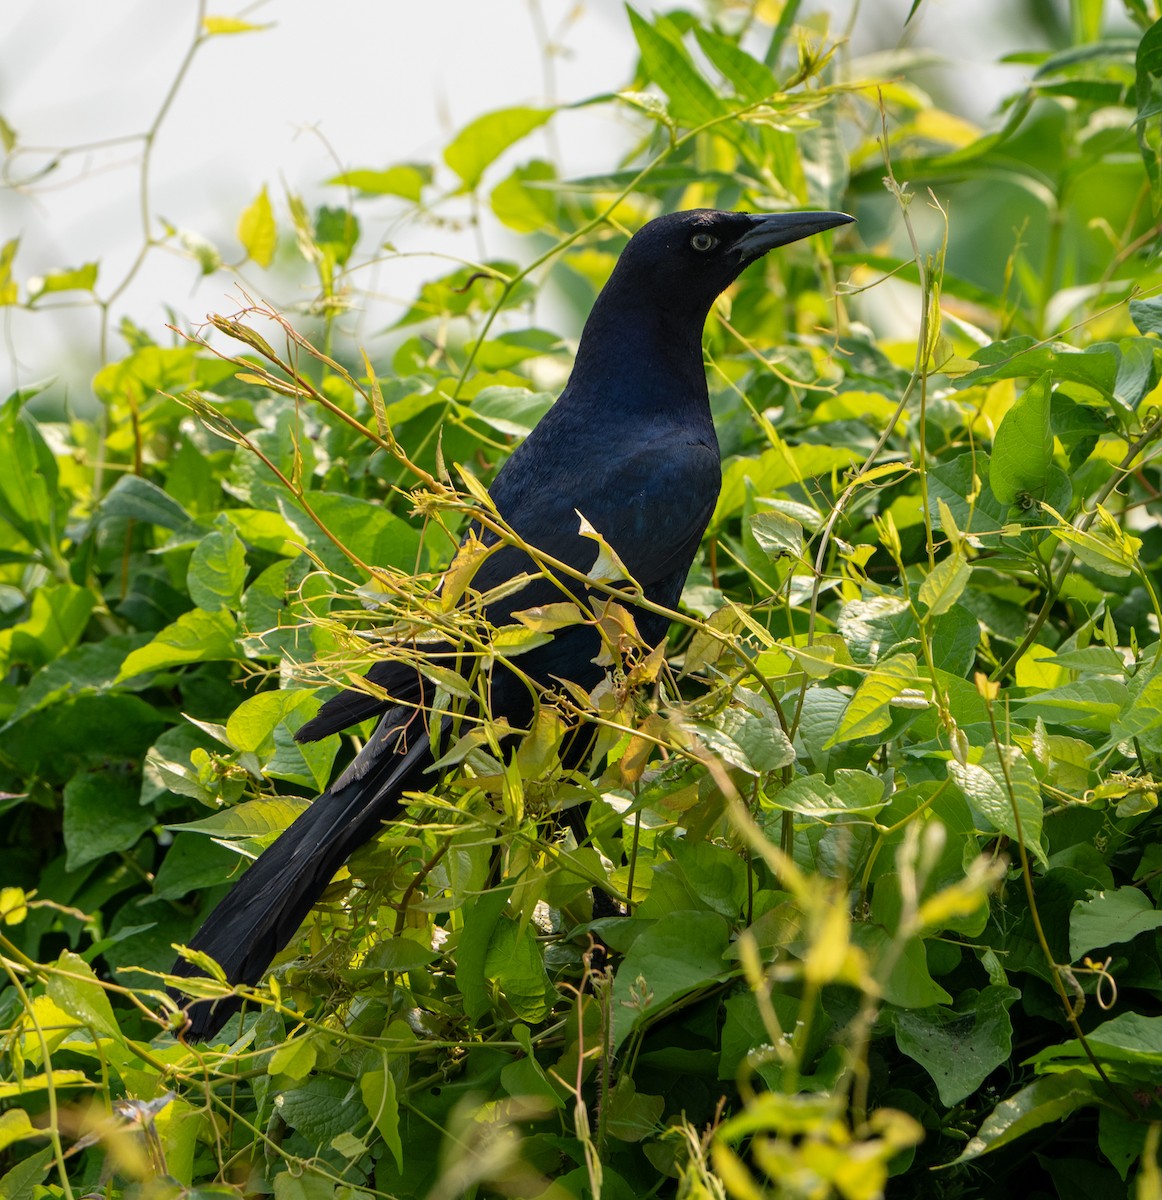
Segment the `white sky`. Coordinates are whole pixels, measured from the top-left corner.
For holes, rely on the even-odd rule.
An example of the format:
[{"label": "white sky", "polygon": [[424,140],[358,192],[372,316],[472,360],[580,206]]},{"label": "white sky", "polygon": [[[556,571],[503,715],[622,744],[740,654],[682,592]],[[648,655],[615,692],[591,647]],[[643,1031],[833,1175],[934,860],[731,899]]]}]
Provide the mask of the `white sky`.
[{"label": "white sky", "polygon": [[[617,0],[352,0],[324,7],[315,0],[274,0],[239,11],[234,0],[209,4],[210,15],[239,15],[274,26],[261,33],[216,37],[199,52],[157,140],[151,176],[154,213],[217,244],[228,260],[241,254],[233,233],[238,214],[266,183],[281,219],[284,186],[301,193],[309,204],[344,201],[345,192],[320,186],[339,167],[382,167],[407,160],[432,161],[455,130],[482,113],[501,106],[544,102],[551,86],[558,100],[571,101],[623,87],[637,55],[623,7]],[[0,42],[0,112],[26,146],[60,147],[140,132],[151,119],[173,78],[195,26],[195,0],[5,0],[5,31]],[[127,270],[141,239],[136,192],[138,145],[124,145],[70,158],[33,189],[0,189],[0,242],[22,238],[14,272],[21,285],[32,275],[100,259],[99,291],[108,292]],[[1020,76],[991,66],[999,52],[1026,44],[1020,27],[1011,27],[1012,47],[980,46],[973,31],[998,27],[994,13],[1012,12],[1013,0],[925,0],[917,32],[902,32],[910,0],[864,0],[855,32],[855,52],[895,46],[908,37],[964,55],[947,75],[969,91],[962,99],[980,120]],[[0,393],[54,374],[79,401],[96,362],[96,313],[80,308],[38,313],[6,309],[0,327]],[[200,280],[189,261],[157,251],[115,308],[161,337],[168,303],[188,317],[236,307],[231,280],[222,274]],[[562,170],[571,176],[608,168],[628,143],[629,125],[608,107],[561,113],[553,122]],[[424,226],[392,232],[400,248],[478,253],[472,235]],[[448,269],[425,259],[405,259],[383,272],[376,283],[389,295],[408,299],[419,281]],[[563,47],[545,78],[537,12]],[[520,240],[493,230],[487,250],[521,256]],[[47,160],[22,155],[14,166],[18,178]],[[382,236],[387,228],[365,220],[365,232]],[[850,8],[816,1],[803,10]],[[520,152],[547,151],[532,138]]]}]

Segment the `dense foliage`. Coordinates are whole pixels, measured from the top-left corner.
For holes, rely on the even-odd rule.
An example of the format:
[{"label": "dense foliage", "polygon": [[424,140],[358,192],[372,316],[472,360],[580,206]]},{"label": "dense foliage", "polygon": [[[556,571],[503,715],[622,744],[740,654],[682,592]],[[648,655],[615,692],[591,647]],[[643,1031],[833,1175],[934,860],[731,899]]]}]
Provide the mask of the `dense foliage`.
[{"label": "dense foliage", "polygon": [[[238,222],[249,270],[313,270],[317,296],[304,313],[256,304],[177,335],[123,324],[126,351],[95,376],[100,419],[50,418],[23,392],[0,407],[0,813],[6,829],[0,856],[0,1194],[18,1200],[47,1196],[461,1197],[828,1196],[1160,1195],[1158,1135],[1162,1124],[1162,850],[1154,775],[1162,768],[1159,283],[1152,264],[1162,206],[1162,24],[1127,0],[1133,36],[1103,32],[1100,3],[1074,3],[1070,45],[1028,54],[1032,81],[983,132],[880,63],[872,77],[792,2],[706,17],[627,15],[641,63],[625,92],[595,101],[634,112],[641,144],[605,176],[576,180],[522,151],[551,108],[486,113],[451,140],[440,163],[376,165],[339,175],[326,207],[261,192]],[[488,519],[487,479],[549,404],[569,364],[569,344],[534,320],[534,298],[550,281],[585,306],[631,231],[656,211],[698,206],[848,208],[860,225],[780,252],[747,273],[710,319],[704,350],[724,459],[724,488],[664,658],[637,644],[627,610],[608,608],[610,679],[590,697],[561,688],[519,738],[485,720],[444,746],[443,775],[337,879],[267,981],[212,1046],[187,1046],[163,974],[229,879],[324,786],[351,739],[301,747],[291,738],[321,694],[437,627],[475,653],[514,658],[576,614],[540,612],[486,641],[450,605],[471,586],[471,557],[458,558],[442,597],[433,592],[470,513]],[[467,198],[524,238],[520,260],[467,263],[425,284],[389,338],[359,347],[346,332],[366,263],[390,257],[371,232],[385,215],[422,220]],[[56,293],[93,293],[95,268],[21,281],[13,243],[0,256],[0,303],[41,306]],[[561,738],[578,719],[600,728],[587,769],[562,769]],[[919,332],[904,341],[875,336],[888,280]],[[561,835],[552,814],[588,799],[591,845]],[[590,921],[594,882],[620,896],[626,915]],[[460,675],[429,667],[450,704],[469,691]],[[610,947],[612,975],[592,955],[594,932]],[[210,962],[196,995],[224,994]],[[226,272],[220,253],[201,244],[202,269]],[[199,41],[246,27],[210,20]]]}]

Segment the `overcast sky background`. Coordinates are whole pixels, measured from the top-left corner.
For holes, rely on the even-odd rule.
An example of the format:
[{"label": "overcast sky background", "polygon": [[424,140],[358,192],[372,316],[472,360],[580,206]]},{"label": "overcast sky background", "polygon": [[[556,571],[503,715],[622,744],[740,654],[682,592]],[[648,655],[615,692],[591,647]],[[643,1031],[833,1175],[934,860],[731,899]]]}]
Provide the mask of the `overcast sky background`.
[{"label": "overcast sky background", "polygon": [[[578,100],[625,86],[637,56],[622,3],[613,0],[431,0],[422,5],[390,0],[350,0],[324,9],[316,0],[272,0],[240,8],[224,0],[210,5],[209,14],[273,23],[262,33],[216,37],[199,52],[156,141],[151,177],[154,213],[219,245],[227,261],[241,255],[234,231],[238,215],[266,183],[281,220],[284,185],[302,194],[310,206],[345,195],[322,184],[341,167],[382,167],[402,161],[434,161],[454,131],[485,111],[509,105]],[[195,0],[5,0],[5,31],[0,42],[0,112],[25,146],[56,148],[142,132],[159,107],[194,31]],[[107,292],[126,271],[141,242],[136,189],[139,145],[125,144],[70,157],[34,188],[0,188],[0,242],[22,238],[14,270],[22,288],[29,276],[100,259],[99,291]],[[926,0],[914,25],[903,28],[911,0],[864,0],[853,29],[854,56],[904,45],[937,46],[950,61],[924,76],[926,86],[953,88],[959,108],[986,123],[999,97],[1018,86],[1030,68],[995,66],[1001,53],[1029,46],[1030,34],[1012,14],[1013,0]],[[0,393],[57,374],[72,400],[81,403],[97,359],[95,311],[82,308],[36,313],[3,309]],[[168,304],[192,319],[237,307],[237,289],[223,273],[201,280],[191,262],[157,251],[115,308],[161,338]],[[631,140],[628,120],[607,107],[562,113],[552,122],[561,168],[570,176],[608,168]],[[391,231],[399,248],[477,254],[473,235],[421,226]],[[421,257],[394,262],[376,281],[386,295],[407,301],[418,282],[448,269]],[[487,250],[522,257],[520,240],[490,229]],[[10,173],[21,179],[48,158],[21,154]],[[803,13],[823,8],[845,22],[851,3],[808,3]],[[542,50],[545,31],[560,47],[547,77]],[[531,141],[520,152],[547,150]]]}]

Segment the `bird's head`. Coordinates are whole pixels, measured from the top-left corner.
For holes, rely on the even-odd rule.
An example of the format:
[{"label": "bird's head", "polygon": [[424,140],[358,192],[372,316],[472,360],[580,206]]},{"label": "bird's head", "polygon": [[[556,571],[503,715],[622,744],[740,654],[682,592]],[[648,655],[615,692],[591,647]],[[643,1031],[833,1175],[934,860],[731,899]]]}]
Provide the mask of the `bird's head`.
[{"label": "bird's head", "polygon": [[855,220],[840,212],[802,212],[757,214],[700,209],[666,214],[647,223],[629,240],[606,287],[627,302],[639,301],[657,311],[675,314],[679,311],[698,321],[700,327],[715,300],[743,270],[770,250]]}]

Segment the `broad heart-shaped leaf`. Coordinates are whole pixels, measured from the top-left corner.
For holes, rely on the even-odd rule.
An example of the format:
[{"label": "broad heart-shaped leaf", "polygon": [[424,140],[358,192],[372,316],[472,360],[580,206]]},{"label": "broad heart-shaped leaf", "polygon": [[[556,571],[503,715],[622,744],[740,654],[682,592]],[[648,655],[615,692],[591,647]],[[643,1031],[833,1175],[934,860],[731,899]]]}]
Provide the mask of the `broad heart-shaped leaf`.
[{"label": "broad heart-shaped leaf", "polygon": [[968,1161],[996,1149],[1045,1124],[1063,1119],[1078,1108],[1099,1101],[1091,1082],[1081,1071],[1071,1071],[1037,1080],[997,1106],[984,1122],[976,1136],[972,1138],[956,1162]]},{"label": "broad heart-shaped leaf", "polygon": [[[986,747],[979,763],[962,764],[952,759],[947,764],[948,773],[963,793],[974,813],[989,823],[993,828],[1017,841],[1022,840],[1027,850],[1043,864],[1047,864],[1047,858],[1040,841],[1043,819],[1043,807],[1036,775],[1021,750],[1013,745],[1000,747],[1006,763],[1002,766],[996,746]],[[1017,829],[1017,813],[1020,820],[1020,836]],[[1008,789],[1011,781],[1012,795]]]},{"label": "broad heart-shaped leaf", "polygon": [[298,1086],[280,1093],[276,1099],[277,1110],[288,1126],[298,1131],[313,1147],[323,1147],[341,1132],[358,1128],[366,1122],[364,1105],[349,1081],[327,1075],[319,1075],[308,1079]]},{"label": "broad heart-shaped leaf", "polygon": [[49,996],[58,1008],[97,1033],[116,1038],[120,1031],[108,996],[99,983],[91,967],[81,958],[70,951],[64,951],[57,963],[55,971],[49,975],[46,989]]},{"label": "broad heart-shaped leaf", "polygon": [[889,801],[882,780],[865,770],[840,769],[836,770],[830,783],[825,776],[819,774],[796,778],[782,790],[774,793],[766,802],[776,809],[793,812],[822,819],[843,814],[857,813],[867,816],[878,811]]},{"label": "broad heart-shaped leaf", "polygon": [[67,869],[71,871],[104,856],[131,848],[156,819],[152,812],[139,804],[139,786],[131,776],[113,770],[76,773],[64,786],[64,840],[67,853]]},{"label": "broad heart-shaped leaf", "polygon": [[196,821],[167,825],[170,830],[199,832],[223,839],[236,840],[262,839],[269,840],[287,828],[308,806],[308,802],[297,798],[278,797],[247,801]]},{"label": "broad heart-shaped leaf", "polygon": [[1023,492],[1040,498],[1048,479],[1048,472],[1052,459],[1052,436],[1050,424],[1051,375],[1045,371],[1017,400],[1003,418],[995,435],[990,465],[990,483],[995,496],[1004,503],[1013,504]]},{"label": "broad heart-shaped leaf", "polygon": [[1084,952],[1130,941],[1141,933],[1162,927],[1162,913],[1155,908],[1148,894],[1131,885],[1094,894],[1092,899],[1075,904],[1070,915],[1070,954],[1072,960],[1077,961]]},{"label": "broad heart-shaped leaf", "polygon": [[803,527],[797,520],[778,511],[762,511],[749,516],[749,529],[759,546],[770,559],[774,560],[786,555],[797,559],[802,555],[804,538]]},{"label": "broad heart-shaped leaf", "polygon": [[615,1052],[638,1025],[662,1013],[671,1001],[722,978],[725,968],[723,956],[729,942],[729,926],[722,917],[714,913],[687,911],[668,913],[640,934],[630,947],[617,973],[612,996],[613,1034],[611,1050]]},{"label": "broad heart-shaped leaf", "polygon": [[[1155,1071],[1162,1066],[1162,1017],[1128,1011],[1099,1025],[1086,1035],[1089,1046],[1100,1059],[1129,1066],[1145,1067]],[[1042,1050],[1030,1060],[1035,1064],[1069,1063],[1073,1060],[1089,1063],[1082,1046],[1075,1038]]]},{"label": "broad heart-shaped leaf", "polygon": [[1054,379],[1084,384],[1112,398],[1116,387],[1119,357],[1117,345],[1102,342],[1081,352],[1064,343],[1039,341],[1028,335],[1021,335],[1004,341],[992,343],[974,353],[973,358],[983,366],[956,379],[956,387],[960,388],[994,380],[1014,378],[1036,378],[1046,372],[1051,372]]},{"label": "broad heart-shaped leaf", "polygon": [[491,112],[474,120],[461,130],[444,150],[444,160],[462,180],[466,190],[472,190],[477,186],[485,170],[509,147],[546,122],[553,115],[554,109],[548,108],[513,107]]},{"label": "broad heart-shaped leaf", "polygon": [[552,188],[539,185],[556,181],[556,171],[550,164],[539,159],[516,168],[491,191],[489,204],[494,214],[504,225],[522,234],[556,231],[558,227],[558,196]]},{"label": "broad heart-shaped leaf", "polygon": [[485,978],[495,983],[518,1018],[532,1025],[543,1020],[551,1008],[554,992],[545,968],[543,952],[538,944],[533,927],[502,915],[492,931],[484,963]]},{"label": "broad heart-shaped leaf", "polygon": [[223,609],[237,610],[246,576],[246,562],[245,547],[232,526],[226,525],[224,529],[214,529],[200,539],[193,552],[187,574],[187,588],[197,607],[208,612],[217,612]]},{"label": "broad heart-shaped leaf", "polygon": [[1015,711],[1018,720],[1031,722],[1039,717],[1051,725],[1075,725],[1108,733],[1125,711],[1129,699],[1126,684],[1121,680],[1106,678],[1083,679],[1032,695],[1021,701]]},{"label": "broad heart-shaped leaf", "polygon": [[991,1072],[1008,1058],[1012,1045],[1012,1026],[1007,1009],[1021,995],[1018,989],[1001,985],[991,985],[978,994],[965,993],[960,1011],[937,1006],[896,1012],[892,1016],[897,1044],[902,1052],[919,1062],[935,1082],[942,1103],[950,1107],[977,1090]]},{"label": "broad heart-shaped leaf", "polygon": [[1162,725],[1162,671],[1139,685],[1139,675],[1132,682],[1125,707],[1112,723],[1108,740],[1101,748],[1103,753],[1113,748],[1120,742],[1139,737],[1148,749],[1155,749],[1158,739],[1157,731]]},{"label": "broad heart-shaped leaf", "polygon": [[118,682],[144,673],[190,663],[229,660],[242,657],[236,643],[236,621],[225,611],[211,613],[198,609],[193,609],[159,632],[150,643],[131,652],[123,662]]},{"label": "broad heart-shaped leaf", "polygon": [[[896,655],[873,668],[860,685],[847,707],[839,727],[826,744],[825,749],[844,742],[877,735],[891,726],[892,716],[889,706],[907,689],[912,689],[918,681],[918,667],[915,655],[906,653]],[[917,698],[924,703],[922,694]]]},{"label": "broad heart-shaped leaf", "polygon": [[918,937],[909,939],[899,955],[888,955],[888,945],[893,935],[881,925],[864,922],[854,922],[851,927],[851,941],[864,951],[873,967],[879,968],[880,964],[889,963],[891,968],[885,978],[877,968],[877,980],[885,1000],[897,1007],[907,1009],[921,1009],[938,1004],[952,1004],[952,996],[932,978],[927,962],[924,941]]},{"label": "broad heart-shaped leaf", "polygon": [[98,511],[103,518],[121,517],[155,525],[190,536],[196,536],[197,524],[185,508],[155,484],[137,475],[127,474],[119,478],[100,503]]},{"label": "broad heart-shaped leaf", "polygon": [[1142,334],[1157,333],[1162,335],[1162,297],[1155,296],[1147,299],[1133,300],[1129,301],[1129,314],[1134,324]]}]

